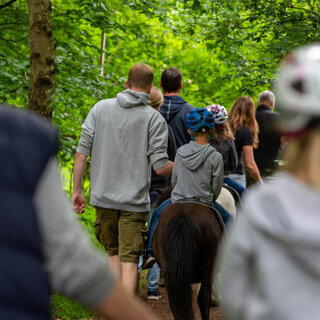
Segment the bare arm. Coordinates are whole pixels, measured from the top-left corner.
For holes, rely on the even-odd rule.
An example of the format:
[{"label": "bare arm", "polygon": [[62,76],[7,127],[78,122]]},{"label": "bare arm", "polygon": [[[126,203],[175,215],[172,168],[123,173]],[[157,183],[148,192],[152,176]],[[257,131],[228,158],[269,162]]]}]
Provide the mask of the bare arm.
[{"label": "bare arm", "polygon": [[243,146],[243,158],[244,164],[253,180],[257,182],[263,183],[262,179],[260,175],[259,171],[254,159],[253,147],[250,145],[245,145],[247,146]]},{"label": "bare arm", "polygon": [[163,176],[169,178],[171,177],[174,164],[172,161],[168,161],[167,165],[155,171],[157,175]]},{"label": "bare arm", "polygon": [[117,284],[110,294],[96,307],[92,310],[97,314],[107,319],[114,320],[120,320],[124,319],[129,320],[142,320],[140,319],[149,320],[156,320],[156,317],[152,315],[142,303],[136,298],[128,294],[126,290],[119,284]]},{"label": "bare arm", "polygon": [[78,152],[76,152],[75,157],[73,176],[73,187],[72,204],[72,208],[78,213],[84,213],[85,201],[84,197],[82,193],[82,181],[86,165],[87,158],[88,157]]},{"label": "bare arm", "polygon": [[287,136],[284,135],[280,137],[280,143],[282,148],[283,148],[287,145],[288,141]]}]

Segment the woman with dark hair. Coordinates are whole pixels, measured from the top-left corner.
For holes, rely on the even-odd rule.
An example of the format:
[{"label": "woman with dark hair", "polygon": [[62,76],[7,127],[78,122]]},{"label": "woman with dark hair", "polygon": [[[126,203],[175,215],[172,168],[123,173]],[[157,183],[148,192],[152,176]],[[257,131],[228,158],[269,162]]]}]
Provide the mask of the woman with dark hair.
[{"label": "woman with dark hair", "polygon": [[235,137],[235,144],[238,157],[238,164],[235,170],[228,176],[239,183],[244,187],[246,187],[246,182],[245,169],[247,170],[251,178],[256,182],[264,183],[263,182],[256,164],[254,158],[253,148],[257,148],[258,144],[258,134],[259,128],[255,116],[255,107],[252,98],[247,96],[243,96],[238,98],[233,105],[229,112],[229,116],[227,122],[231,130]]},{"label": "woman with dark hair", "polygon": [[237,167],[238,163],[238,157],[235,146],[234,142],[235,138],[233,134],[230,129],[229,125],[227,121],[228,117],[228,113],[224,106],[217,104],[213,104],[205,107],[214,114],[215,122],[215,129],[210,143],[218,152],[222,154],[224,162],[224,184],[226,184],[234,189],[238,192],[239,196],[243,197],[247,193],[247,189],[233,179],[229,178],[229,174]]}]

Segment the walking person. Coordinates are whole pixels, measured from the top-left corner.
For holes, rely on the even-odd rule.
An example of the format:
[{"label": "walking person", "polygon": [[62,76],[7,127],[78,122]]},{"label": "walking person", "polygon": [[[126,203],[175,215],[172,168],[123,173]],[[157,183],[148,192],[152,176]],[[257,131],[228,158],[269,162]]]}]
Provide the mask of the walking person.
[{"label": "walking person", "polygon": [[259,128],[255,116],[255,107],[252,98],[247,96],[244,96],[237,99],[229,111],[229,116],[227,121],[230,128],[235,137],[235,144],[238,157],[238,164],[235,170],[230,173],[228,177],[240,183],[243,187],[247,187],[245,171],[246,169],[254,182],[258,182],[263,183],[257,166],[255,162],[253,149],[258,147],[258,134]]},{"label": "walking person", "polygon": [[174,163],[168,161],[167,148],[168,132],[166,123],[161,115],[150,106],[150,99],[149,95],[153,81],[153,70],[145,64],[136,64],[130,69],[126,83],[126,90],[117,94],[116,98],[99,101],[90,111],[82,127],[82,131],[77,152],[75,156],[73,193],[72,200],[73,207],[79,214],[84,211],[85,202],[82,192],[82,180],[87,159],[91,152],[91,172],[90,176],[91,188],[91,204],[95,206],[97,216],[95,223],[96,234],[97,238],[108,254],[108,260],[111,267],[115,270],[128,291],[134,294],[137,281],[137,267],[139,256],[143,254],[144,246],[145,225],[150,206],[149,192],[151,175],[151,165],[157,174],[170,177]]},{"label": "walking person", "polygon": [[[157,173],[152,169],[151,182],[149,193],[151,202],[151,207],[155,203],[159,195],[159,192],[164,189],[170,185],[170,180],[166,177],[155,174]],[[168,149],[167,147],[168,159],[173,162],[175,157],[177,148],[174,134],[172,129],[170,125],[167,125],[168,129]],[[161,90],[156,87],[152,87],[150,94],[151,107],[158,111],[164,100]]]},{"label": "walking person", "polygon": [[56,130],[40,116],[14,108],[0,105],[0,187],[2,196],[0,215],[1,219],[0,230],[0,319],[51,319],[50,292],[57,292],[82,304],[101,317],[117,320],[126,319],[136,320],[141,319],[155,319],[138,300],[129,295],[106,264],[106,259],[93,248],[87,235],[76,220],[62,188],[56,155],[58,150],[58,136]]},{"label": "walking person", "polygon": [[320,45],[314,45],[298,49],[290,54],[290,58],[283,61],[275,86],[277,101],[277,109],[280,115],[282,129],[288,134],[288,143],[283,155],[286,164],[283,171],[276,178],[262,186],[254,186],[247,197],[242,211],[235,223],[233,231],[221,251],[222,257],[220,267],[221,273],[222,307],[226,320],[286,319],[295,320],[320,318],[320,307],[318,300],[320,293],[320,238],[319,234],[320,214],[320,101],[319,93],[320,77]]},{"label": "walking person", "polygon": [[[159,285],[159,279],[161,271],[159,266],[156,262],[152,267],[148,269],[147,278],[147,300],[157,300],[162,297],[158,289]],[[158,175],[152,170],[151,180],[151,184],[149,192],[151,201],[151,205],[152,209],[154,204],[157,200],[161,189],[164,189],[169,186],[170,182],[168,178]],[[156,87],[152,87],[150,94],[151,107],[158,111],[160,107],[163,103],[163,96],[160,90]],[[176,144],[174,134],[169,124],[168,126],[168,147],[167,151],[169,160],[173,161],[175,157],[176,153]],[[151,210],[148,219],[148,225],[150,225],[152,214]]]},{"label": "walking person", "polygon": [[163,71],[161,76],[161,80],[160,85],[163,89],[164,101],[163,105],[160,108],[160,112],[165,119],[168,125],[170,125],[174,133],[175,138],[177,147],[178,148],[190,141],[190,136],[188,133],[187,128],[185,124],[185,117],[194,107],[186,102],[183,98],[180,97],[180,92],[183,86],[183,81],[181,72],[176,68],[168,68]]},{"label": "walking person", "polygon": [[279,159],[281,148],[281,136],[276,126],[278,122],[278,113],[274,112],[275,100],[275,96],[273,92],[269,91],[264,91],[259,94],[258,101],[258,106],[256,110],[256,119],[259,126],[259,132],[258,136],[259,142],[258,148],[254,149],[254,157],[259,170],[261,177],[266,178],[272,176],[278,168],[278,164],[275,161]]}]

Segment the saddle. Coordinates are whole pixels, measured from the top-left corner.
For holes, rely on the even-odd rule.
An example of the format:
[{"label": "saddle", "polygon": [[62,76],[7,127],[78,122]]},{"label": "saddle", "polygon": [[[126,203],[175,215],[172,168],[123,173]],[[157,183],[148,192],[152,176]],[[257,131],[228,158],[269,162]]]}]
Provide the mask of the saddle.
[{"label": "saddle", "polygon": [[222,218],[216,208],[210,203],[204,200],[197,197],[191,197],[193,198],[188,198],[182,199],[175,201],[178,203],[195,203],[203,205],[211,209],[211,211],[213,215],[216,219],[217,220],[222,231],[223,233],[225,230],[225,226],[223,222]]},{"label": "saddle", "polygon": [[236,205],[240,207],[242,206],[242,202],[241,198],[239,194],[235,189],[228,185],[224,183],[223,186],[226,189],[230,192],[235,200]]}]

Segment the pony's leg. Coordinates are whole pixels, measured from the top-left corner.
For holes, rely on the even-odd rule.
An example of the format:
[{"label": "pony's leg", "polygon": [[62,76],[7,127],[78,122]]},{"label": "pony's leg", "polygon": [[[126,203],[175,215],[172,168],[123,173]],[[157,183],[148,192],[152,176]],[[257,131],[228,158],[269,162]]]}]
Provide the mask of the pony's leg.
[{"label": "pony's leg", "polygon": [[210,309],[212,304],[211,296],[212,288],[212,278],[211,274],[206,274],[203,279],[199,293],[197,298],[198,304],[201,314],[201,316],[202,320],[209,320]]}]

